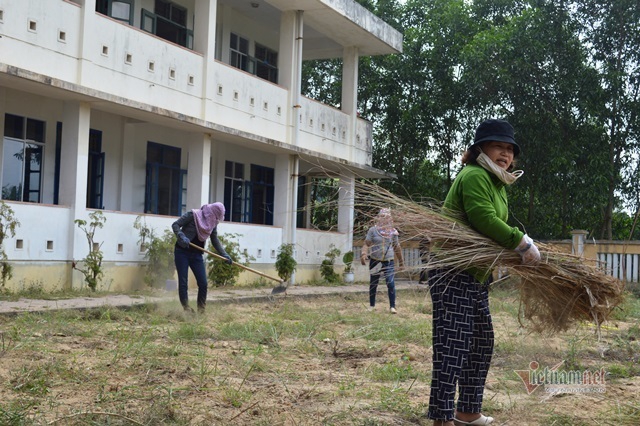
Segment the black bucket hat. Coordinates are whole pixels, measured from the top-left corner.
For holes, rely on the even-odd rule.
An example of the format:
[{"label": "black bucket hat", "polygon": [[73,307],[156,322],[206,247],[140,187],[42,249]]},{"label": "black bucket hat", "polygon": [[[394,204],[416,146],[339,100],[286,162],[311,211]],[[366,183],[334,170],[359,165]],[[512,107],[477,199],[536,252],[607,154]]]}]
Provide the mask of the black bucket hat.
[{"label": "black bucket hat", "polygon": [[470,148],[487,141],[496,141],[509,143],[514,146],[514,156],[518,156],[520,153],[520,146],[515,142],[514,135],[514,130],[511,124],[504,120],[496,119],[489,119],[482,122],[477,128],[475,132],[474,142],[472,144]]}]

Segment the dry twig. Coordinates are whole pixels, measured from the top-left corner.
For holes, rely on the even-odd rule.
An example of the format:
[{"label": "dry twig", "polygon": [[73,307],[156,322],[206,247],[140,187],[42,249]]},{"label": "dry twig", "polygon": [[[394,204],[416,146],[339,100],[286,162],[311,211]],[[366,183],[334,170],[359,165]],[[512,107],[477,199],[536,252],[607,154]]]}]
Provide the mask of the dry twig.
[{"label": "dry twig", "polygon": [[623,285],[619,280],[603,272],[596,263],[568,253],[564,253],[546,244],[537,243],[542,257],[540,264],[534,267],[522,265],[520,255],[499,245],[461,222],[444,213],[440,203],[423,200],[416,201],[402,198],[374,184],[361,181],[356,184],[356,211],[365,218],[373,218],[381,208],[391,208],[395,226],[399,231],[403,241],[412,240],[430,241],[433,257],[427,267],[453,271],[467,270],[471,267],[490,270],[497,268],[508,268],[511,275],[520,278],[521,318],[528,320],[533,331],[562,331],[581,321],[592,321],[598,326],[608,318],[612,310],[623,301]]}]

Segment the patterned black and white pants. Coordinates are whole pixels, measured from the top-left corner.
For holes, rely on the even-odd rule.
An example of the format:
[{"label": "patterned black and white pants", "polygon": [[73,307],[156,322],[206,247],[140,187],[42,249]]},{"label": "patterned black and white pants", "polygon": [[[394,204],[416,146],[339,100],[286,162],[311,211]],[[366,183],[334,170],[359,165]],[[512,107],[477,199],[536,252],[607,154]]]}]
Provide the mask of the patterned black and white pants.
[{"label": "patterned black and white pants", "polygon": [[451,420],[454,416],[455,391],[459,391],[456,411],[470,413],[479,413],[481,410],[485,383],[493,352],[494,342],[494,335],[488,300],[488,283],[482,284],[466,273],[455,273],[451,271],[434,270],[429,273],[430,290],[433,306],[433,367],[429,406],[427,417],[431,419]]}]

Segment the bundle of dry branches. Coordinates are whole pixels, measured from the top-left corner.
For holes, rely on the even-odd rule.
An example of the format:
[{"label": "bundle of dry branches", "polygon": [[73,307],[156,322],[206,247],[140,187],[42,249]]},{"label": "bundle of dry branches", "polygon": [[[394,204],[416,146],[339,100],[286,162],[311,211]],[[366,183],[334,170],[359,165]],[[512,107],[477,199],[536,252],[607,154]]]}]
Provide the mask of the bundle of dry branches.
[{"label": "bundle of dry branches", "polygon": [[541,262],[536,266],[522,266],[520,255],[497,244],[493,241],[444,213],[439,203],[412,200],[399,197],[376,185],[360,181],[356,185],[356,212],[363,218],[373,218],[381,208],[391,208],[395,226],[399,231],[403,240],[428,240],[434,249],[428,267],[455,271],[465,270],[471,267],[484,269],[509,268],[510,275],[520,277],[520,304],[521,318],[528,320],[528,327],[539,332],[549,332],[565,330],[582,321],[592,321],[598,326],[608,318],[613,309],[623,301],[623,283],[600,270],[595,263],[590,263],[581,257],[559,251],[543,243],[536,243],[541,253]]}]

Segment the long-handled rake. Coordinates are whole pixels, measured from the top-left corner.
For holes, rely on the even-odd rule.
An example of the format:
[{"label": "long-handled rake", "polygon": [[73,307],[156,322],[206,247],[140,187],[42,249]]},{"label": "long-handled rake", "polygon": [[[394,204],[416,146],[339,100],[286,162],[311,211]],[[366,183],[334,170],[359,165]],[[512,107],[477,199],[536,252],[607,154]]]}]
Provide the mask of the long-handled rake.
[{"label": "long-handled rake", "polygon": [[[264,277],[278,282],[280,284],[274,289],[275,290],[283,285],[283,281],[279,278],[273,277],[264,273],[235,262],[234,263],[235,265],[243,269],[256,274]],[[215,258],[226,261],[227,259],[221,255],[217,254],[198,246],[193,243],[188,243],[193,247],[197,249],[206,253]]]}]

